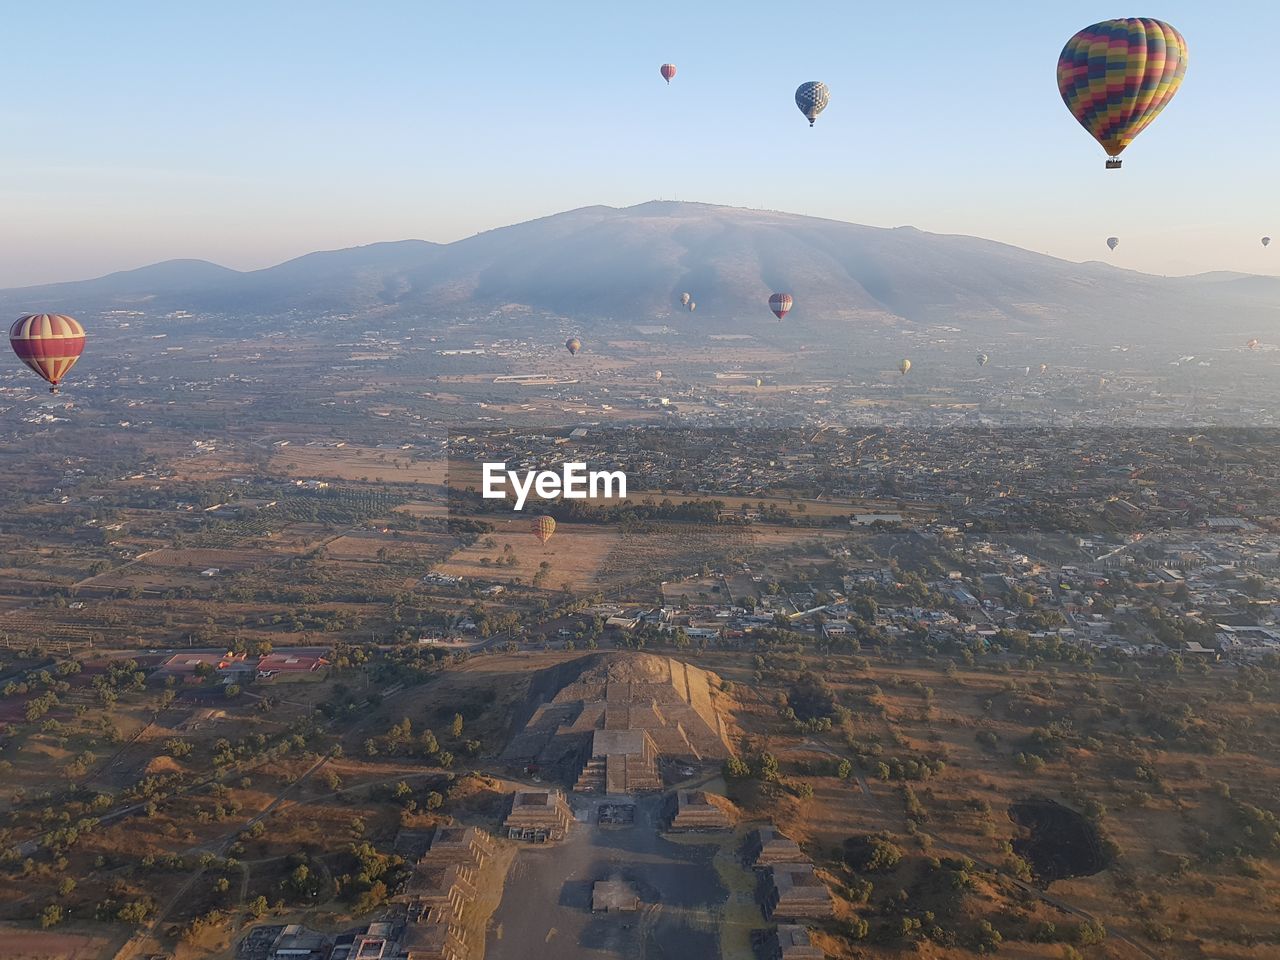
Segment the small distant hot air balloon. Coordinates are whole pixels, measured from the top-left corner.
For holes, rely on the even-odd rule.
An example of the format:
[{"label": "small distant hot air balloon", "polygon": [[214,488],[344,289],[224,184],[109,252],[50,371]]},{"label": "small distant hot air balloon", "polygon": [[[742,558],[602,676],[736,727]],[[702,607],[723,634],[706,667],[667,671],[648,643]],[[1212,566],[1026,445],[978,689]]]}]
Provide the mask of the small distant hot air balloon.
[{"label": "small distant hot air balloon", "polygon": [[770,296],[768,303],[771,310],[779,320],[782,320],[792,308],[794,303],[793,298],[790,294],[782,293],[775,293]]},{"label": "small distant hot air balloon", "polygon": [[695,312],[697,306],[696,302],[691,300],[688,304],[688,308],[689,312]]},{"label": "small distant hot air balloon", "polygon": [[989,356],[985,353],[981,353],[977,355],[977,362],[980,367],[984,367],[988,364],[989,360]]},{"label": "small distant hot air balloon", "polygon": [[755,386],[758,388],[762,387],[764,381],[760,378],[756,378],[755,382]]},{"label": "small distant hot air balloon", "polygon": [[1106,242],[1108,247],[1113,251],[1116,249],[1119,244],[1119,238],[1114,236],[1108,238]]},{"label": "small distant hot air balloon", "polygon": [[84,349],[86,334],[79,322],[69,316],[49,314],[24,315],[12,324],[9,334],[11,348],[21,361],[49,384],[51,393],[56,394],[61,381],[78,360]]},{"label": "small distant hot air balloon", "polygon": [[1271,242],[1271,238],[1269,236],[1265,236],[1261,238],[1261,244],[1265,247],[1269,246]]},{"label": "small distant hot air balloon", "polygon": [[544,516],[534,517],[531,521],[531,532],[541,543],[545,545],[554,533],[556,526],[556,521],[551,516]]},{"label": "small distant hot air balloon", "polygon": [[565,341],[565,348],[569,351],[571,355],[576,356],[582,348],[582,342],[576,337],[572,337]]},{"label": "small distant hot air balloon", "polygon": [[680,296],[680,300],[682,305],[687,307],[691,300],[691,294],[687,292],[683,292]]},{"label": "small distant hot air balloon", "polygon": [[1106,169],[1120,169],[1120,154],[1155,118],[1179,90],[1187,65],[1187,45],[1180,33],[1169,24],[1150,18],[1111,19],[1087,27],[1071,37],[1060,54],[1056,74],[1062,99],[1075,118],[1107,151]]},{"label": "small distant hot air balloon", "polygon": [[1039,371],[1041,375],[1046,374],[1048,367],[1047,363],[1041,363],[1039,367]]},{"label": "small distant hot air balloon", "polygon": [[663,377],[663,372],[660,370],[656,370],[654,374],[655,380],[660,381]]},{"label": "small distant hot air balloon", "polygon": [[1028,366],[1024,368],[1024,376],[1029,376],[1031,371],[1031,368],[1032,367]]},{"label": "small distant hot air balloon", "polygon": [[899,368],[901,375],[906,375],[912,367],[912,362],[908,359],[905,358],[900,361]]},{"label": "small distant hot air balloon", "polygon": [[660,74],[666,81],[669,84],[672,78],[676,75],[677,69],[675,65],[670,63],[663,63],[660,68]]},{"label": "small distant hot air balloon", "polygon": [[1256,350],[1260,349],[1260,341],[1256,338],[1254,338],[1249,340],[1246,344],[1247,348],[1251,350]]},{"label": "small distant hot air balloon", "polygon": [[800,85],[795,92],[795,101],[797,106],[806,117],[812,127],[817,117],[826,107],[829,101],[829,90],[826,84],[818,81],[809,81]]}]

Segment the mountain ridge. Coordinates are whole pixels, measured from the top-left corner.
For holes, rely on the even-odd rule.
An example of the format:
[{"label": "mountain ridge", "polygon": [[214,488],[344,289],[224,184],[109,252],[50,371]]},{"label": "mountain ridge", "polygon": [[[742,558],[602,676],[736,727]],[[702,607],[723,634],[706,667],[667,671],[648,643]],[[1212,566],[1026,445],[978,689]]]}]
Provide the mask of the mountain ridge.
[{"label": "mountain ridge", "polygon": [[1193,277],[1160,278],[1096,261],[1077,263],[975,236],[928,233],[912,226],[874,227],[791,213],[681,201],[653,200],[627,207],[588,206],[486,231],[447,244],[411,239],[314,252],[257,270],[239,271],[202,260],[172,260],[87,280],[1,290],[0,308],[70,312],[144,304],[150,308],[231,314],[300,311],[453,321],[521,308],[530,316],[627,321],[669,321],[683,316],[679,295],[687,290],[698,304],[696,319],[706,327],[773,323],[763,303],[772,290],[785,290],[797,298],[789,323],[863,322],[921,324],[947,323],[989,330],[1029,330],[1074,324],[1111,330],[1118,322],[1145,329],[1158,324],[1191,330],[1226,309],[1251,326],[1280,321],[1271,303],[1280,298],[1280,278],[1216,273]]}]

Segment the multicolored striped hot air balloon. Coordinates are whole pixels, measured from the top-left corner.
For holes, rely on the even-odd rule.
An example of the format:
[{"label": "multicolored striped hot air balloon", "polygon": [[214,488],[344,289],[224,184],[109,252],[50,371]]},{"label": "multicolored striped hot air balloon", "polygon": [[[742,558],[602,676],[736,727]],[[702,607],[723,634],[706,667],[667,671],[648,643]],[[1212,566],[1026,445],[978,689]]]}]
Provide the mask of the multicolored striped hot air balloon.
[{"label": "multicolored striped hot air balloon", "polygon": [[50,384],[50,392],[56,394],[61,381],[78,360],[84,348],[86,337],[84,329],[74,318],[62,315],[38,314],[20,317],[10,328],[9,339],[13,351],[26,365]]},{"label": "multicolored striped hot air balloon", "polygon": [[792,308],[794,303],[793,298],[790,294],[782,293],[775,293],[770,296],[768,303],[771,310],[779,320],[782,320]]},{"label": "multicolored striped hot air balloon", "polygon": [[1059,58],[1057,73],[1059,89],[1066,105],[1079,122],[1106,150],[1108,170],[1121,167],[1120,154],[1155,118],[1178,91],[1187,67],[1187,45],[1181,34],[1169,24],[1151,18],[1126,18],[1103,21],[1081,30],[1067,42]]},{"label": "multicolored striped hot air balloon", "polygon": [[989,361],[989,356],[985,353],[981,353],[977,355],[977,362],[980,367],[985,367]]},{"label": "multicolored striped hot air balloon", "polygon": [[669,84],[671,80],[676,74],[677,70],[675,65],[670,63],[664,63],[660,68],[660,74],[666,81]]},{"label": "multicolored striped hot air balloon", "polygon": [[797,88],[795,95],[796,105],[809,121],[809,126],[813,126],[817,117],[828,105],[830,96],[829,89],[825,83],[818,81],[810,81],[802,84]]},{"label": "multicolored striped hot air balloon", "polygon": [[537,516],[531,520],[531,531],[535,537],[537,537],[541,543],[545,545],[554,533],[556,526],[556,521],[551,516]]},{"label": "multicolored striped hot air balloon", "polygon": [[571,355],[576,356],[583,346],[581,342],[577,337],[572,337],[565,341],[565,348],[569,351]]}]

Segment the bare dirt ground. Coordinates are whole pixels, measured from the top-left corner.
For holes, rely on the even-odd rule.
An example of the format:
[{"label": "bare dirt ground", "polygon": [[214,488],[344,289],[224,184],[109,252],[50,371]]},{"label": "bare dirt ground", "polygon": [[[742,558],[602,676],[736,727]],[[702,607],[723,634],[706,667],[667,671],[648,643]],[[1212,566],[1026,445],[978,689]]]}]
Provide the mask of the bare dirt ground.
[{"label": "bare dirt ground", "polygon": [[271,473],[303,479],[352,480],[368,479],[373,482],[395,482],[429,484],[440,484],[444,482],[447,464],[444,460],[414,461],[409,451],[387,450],[347,446],[340,448],[301,447],[284,447],[273,456],[270,466]]},{"label": "bare dirt ground", "polygon": [[[714,958],[721,955],[718,926],[730,893],[722,884],[715,860],[725,838],[709,834],[702,842],[671,842],[658,832],[659,797],[639,798],[634,823],[624,827],[602,827],[593,821],[600,798],[574,797],[576,822],[565,842],[552,846],[523,848],[508,874],[507,893],[491,921],[486,960],[521,960],[532,955],[554,955],[572,960],[632,960],[647,956]],[[619,876],[637,889],[643,903],[638,913],[591,913],[592,888],[596,881]]]}]

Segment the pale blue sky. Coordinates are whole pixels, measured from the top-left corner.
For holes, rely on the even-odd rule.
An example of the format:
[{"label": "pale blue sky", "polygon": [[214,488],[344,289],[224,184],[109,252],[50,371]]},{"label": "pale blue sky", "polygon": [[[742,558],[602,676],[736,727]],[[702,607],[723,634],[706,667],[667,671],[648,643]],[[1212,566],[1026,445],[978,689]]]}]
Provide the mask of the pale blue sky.
[{"label": "pale blue sky", "polygon": [[[1003,0],[831,3],[806,8],[784,2],[470,3],[295,0],[177,4],[121,1],[5,4],[5,77],[0,96],[0,286],[76,278],[172,257],[201,257],[239,268],[263,266],[312,250],[411,237],[445,242],[493,227],[588,204],[626,205],[660,197],[772,208],[872,224],[980,235],[1073,259],[1103,259],[1161,274],[1226,268],[1280,274],[1280,136],[1276,100],[1280,3],[1258,1],[1152,0],[1135,10],[1122,2]],[[1185,34],[1190,48],[1190,68],[1179,96],[1126,153],[1123,172],[1105,172],[1102,151],[1068,114],[1055,89],[1055,58],[1072,32],[1099,19],[1138,14],[1166,19]],[[832,103],[811,131],[791,101],[796,85],[811,78],[829,83]],[[669,89],[657,74],[666,59],[680,68]],[[1111,233],[1124,241],[1114,257],[1102,243]],[[1279,239],[1265,252],[1263,233]]]}]

